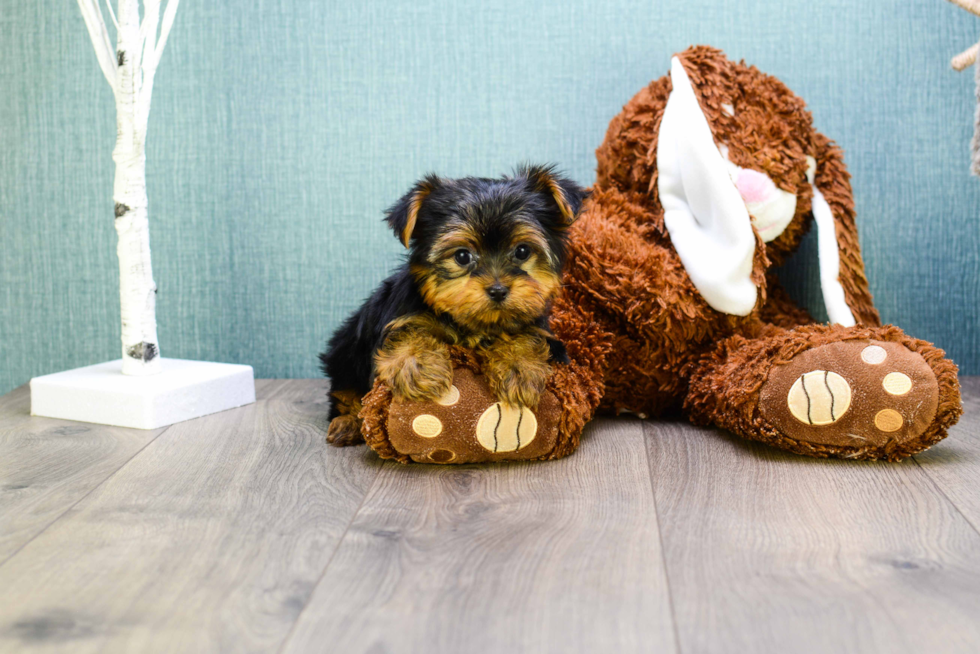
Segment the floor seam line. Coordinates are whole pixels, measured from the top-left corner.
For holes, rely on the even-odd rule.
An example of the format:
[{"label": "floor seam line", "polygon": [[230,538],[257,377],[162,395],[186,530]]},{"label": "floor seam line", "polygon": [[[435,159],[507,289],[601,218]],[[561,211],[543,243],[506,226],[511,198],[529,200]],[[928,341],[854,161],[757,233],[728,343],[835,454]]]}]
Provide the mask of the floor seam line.
[{"label": "floor seam line", "polygon": [[88,497],[96,490],[105,484],[144,451],[148,447],[158,439],[173,426],[169,425],[163,428],[161,432],[152,438],[145,444],[135,452],[106,477],[60,513],[33,536],[19,547],[0,563],[0,570],[4,566],[30,544],[44,533],[52,526],[63,518],[69,512]]},{"label": "floor seam line", "polygon": [[978,535],[980,535],[980,530],[960,508],[947,494],[943,489],[922,465],[914,455],[911,458],[916,465],[940,494],[954,509],[974,531]]},{"label": "floor seam line", "polygon": [[678,654],[682,654],[681,640],[679,634],[679,628],[677,622],[676,610],[665,553],[665,548],[657,498],[654,486],[653,472],[647,440],[647,421],[641,421],[641,437],[644,454],[647,465],[651,496],[653,501],[656,519],[658,537],[661,553],[661,559],[667,592],[671,618],[675,640],[675,650]]},{"label": "floor seam line", "polygon": [[299,612],[277,651],[277,654],[281,654],[292,638],[303,614],[307,609],[317,589],[325,577],[352,526],[375,486],[384,467],[391,464],[387,461],[383,461],[383,465],[379,466],[374,478],[366,490],[351,518],[345,528],[335,547],[310,593]]}]

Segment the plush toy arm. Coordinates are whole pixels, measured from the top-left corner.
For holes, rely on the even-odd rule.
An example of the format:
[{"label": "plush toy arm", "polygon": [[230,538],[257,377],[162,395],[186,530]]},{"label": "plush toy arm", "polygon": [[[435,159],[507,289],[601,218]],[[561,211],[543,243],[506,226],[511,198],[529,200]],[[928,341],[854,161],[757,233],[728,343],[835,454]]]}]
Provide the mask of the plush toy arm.
[{"label": "plush toy arm", "polygon": [[[596,189],[573,227],[570,252],[565,278],[566,290],[572,289],[579,303],[585,302],[614,317],[616,326],[609,329],[614,335],[627,324],[630,333],[655,342],[662,342],[665,334],[670,334],[682,324],[685,337],[702,342],[712,337],[713,330],[730,320],[730,315],[713,308],[695,286],[682,263],[673,250],[663,228],[657,230],[658,216],[651,217],[648,209],[617,189]],[[751,257],[750,280],[764,304],[766,296],[765,253],[764,243],[749,230],[756,242]],[[636,238],[637,225],[648,230],[648,238]],[[568,346],[570,341],[556,328],[556,334]],[[708,320],[693,320],[693,315],[705,316]]]},{"label": "plush toy arm", "polygon": [[[829,207],[833,217],[839,262],[839,274],[838,279],[843,290],[844,299],[858,325],[881,326],[881,321],[878,312],[874,305],[865,271],[859,243],[850,178],[843,161],[842,151],[829,139],[822,134],[816,133],[817,161],[814,185]],[[815,205],[820,199],[814,198]]]}]

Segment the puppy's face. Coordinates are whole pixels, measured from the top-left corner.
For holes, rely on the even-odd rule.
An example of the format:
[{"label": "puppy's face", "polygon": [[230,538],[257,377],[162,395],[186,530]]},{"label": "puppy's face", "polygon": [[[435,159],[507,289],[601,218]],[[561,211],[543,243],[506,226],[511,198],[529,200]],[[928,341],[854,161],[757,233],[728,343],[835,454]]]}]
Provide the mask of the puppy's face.
[{"label": "puppy's face", "polygon": [[[449,315],[458,323],[474,331],[520,328],[542,316],[560,287],[561,269],[564,261],[566,232],[581,204],[585,192],[547,168],[523,168],[514,176],[500,179],[467,178],[449,181],[428,177],[389,212],[389,221],[410,248],[410,267],[426,303],[436,311]],[[404,221],[398,220],[400,205],[405,206]]]},{"label": "puppy's face", "polygon": [[451,315],[458,323],[478,331],[489,326],[514,327],[532,321],[543,314],[560,286],[560,256],[549,243],[547,229],[516,206],[503,206],[479,200],[460,206],[460,213],[449,217],[435,233],[435,237],[418,259],[413,261],[411,268],[427,304],[437,311]]}]

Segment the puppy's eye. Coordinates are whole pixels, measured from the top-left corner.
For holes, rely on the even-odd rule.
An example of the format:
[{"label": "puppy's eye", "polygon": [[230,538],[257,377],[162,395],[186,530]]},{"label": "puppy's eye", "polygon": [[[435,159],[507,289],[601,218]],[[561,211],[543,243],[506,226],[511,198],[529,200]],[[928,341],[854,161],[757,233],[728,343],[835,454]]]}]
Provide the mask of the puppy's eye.
[{"label": "puppy's eye", "polygon": [[528,245],[520,244],[515,250],[514,255],[517,260],[522,261],[526,261],[530,257],[531,253],[531,249]]},{"label": "puppy's eye", "polygon": [[468,250],[464,249],[458,249],[454,255],[454,259],[457,264],[461,266],[467,266],[471,263],[472,259],[472,255]]}]

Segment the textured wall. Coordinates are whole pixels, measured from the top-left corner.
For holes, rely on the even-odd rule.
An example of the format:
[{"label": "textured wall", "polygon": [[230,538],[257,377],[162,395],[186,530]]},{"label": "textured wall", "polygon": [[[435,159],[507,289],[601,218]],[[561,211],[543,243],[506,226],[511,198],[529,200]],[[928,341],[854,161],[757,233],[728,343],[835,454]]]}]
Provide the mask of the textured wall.
[{"label": "textured wall", "polygon": [[[148,140],[148,187],[161,345],[164,356],[250,363],[262,377],[316,376],[315,356],[326,336],[400,258],[399,245],[380,223],[381,211],[423,173],[497,175],[521,160],[556,161],[584,185],[593,181],[594,153],[609,120],[643,84],[668,72],[670,55],[692,43],[710,43],[781,78],[810,103],[818,127],[843,145],[852,174],[869,277],[884,319],[945,347],[966,373],[980,374],[980,181],[967,176],[972,114],[972,74],[951,72],[948,59],[976,39],[980,21],[942,0],[758,0],[753,2],[548,0],[299,2],[184,0],[157,77]],[[67,0],[2,1],[0,21],[0,393],[37,375],[118,357],[118,278],[111,197],[114,108],[75,3]],[[811,259],[789,272],[799,298],[816,299],[816,268]]]}]

